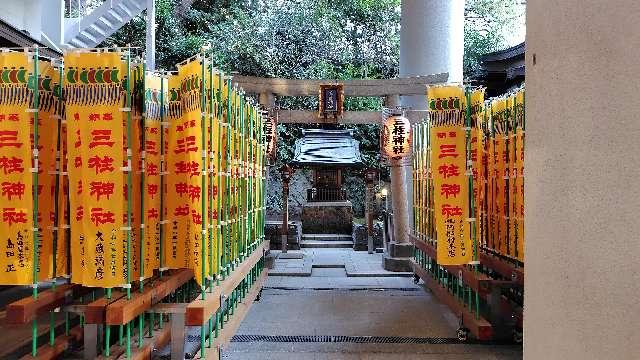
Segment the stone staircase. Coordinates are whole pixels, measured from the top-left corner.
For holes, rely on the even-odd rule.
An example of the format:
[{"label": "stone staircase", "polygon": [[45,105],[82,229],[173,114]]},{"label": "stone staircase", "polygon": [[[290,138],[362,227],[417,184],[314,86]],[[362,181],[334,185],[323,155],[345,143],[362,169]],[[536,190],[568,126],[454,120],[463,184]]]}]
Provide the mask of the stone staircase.
[{"label": "stone staircase", "polygon": [[147,0],[108,0],[84,17],[66,19],[65,30],[64,43],[72,48],[92,48],[98,45],[135,17],[142,13],[147,7]]},{"label": "stone staircase", "polygon": [[353,239],[351,235],[345,234],[301,234],[301,242],[300,244],[301,248],[353,248]]}]

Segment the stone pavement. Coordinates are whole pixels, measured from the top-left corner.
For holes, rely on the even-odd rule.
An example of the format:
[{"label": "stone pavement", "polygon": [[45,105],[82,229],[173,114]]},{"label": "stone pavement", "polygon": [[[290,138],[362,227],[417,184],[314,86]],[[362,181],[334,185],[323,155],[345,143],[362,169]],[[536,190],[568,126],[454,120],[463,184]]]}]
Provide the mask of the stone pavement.
[{"label": "stone pavement", "polygon": [[[223,352],[223,358],[233,360],[258,359],[262,360],[279,359],[305,360],[338,359],[359,360],[363,359],[382,360],[434,359],[451,360],[501,359],[510,360],[522,359],[522,346],[465,344],[455,341],[458,318],[419,285],[414,284],[411,277],[388,276],[381,268],[380,254],[369,255],[365,252],[354,252],[350,249],[307,249],[304,260],[278,259],[264,286],[261,300],[255,303],[242,323],[235,339]],[[364,277],[348,276],[349,265],[353,274],[368,274]],[[287,269],[289,276],[279,276]],[[301,276],[291,276],[296,270]],[[384,276],[372,276],[377,272]]]},{"label": "stone pavement", "polygon": [[[346,272],[346,277],[388,277],[411,276],[411,273],[399,273],[387,271],[382,268],[382,254],[379,253],[369,254],[365,251],[353,251],[352,249],[338,248],[308,248],[297,251],[290,251],[287,253],[298,253],[303,254],[303,259],[287,259],[277,258],[275,262],[274,267],[269,273],[270,276],[311,276],[314,268],[344,268]],[[280,251],[271,251],[276,255],[280,254]]]}]

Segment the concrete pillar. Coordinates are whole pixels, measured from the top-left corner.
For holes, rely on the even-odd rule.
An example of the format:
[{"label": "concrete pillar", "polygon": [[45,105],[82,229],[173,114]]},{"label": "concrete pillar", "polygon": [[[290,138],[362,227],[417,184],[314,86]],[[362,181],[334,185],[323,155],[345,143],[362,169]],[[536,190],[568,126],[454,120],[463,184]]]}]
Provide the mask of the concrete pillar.
[{"label": "concrete pillar", "polygon": [[[402,0],[400,42],[400,77],[409,77],[425,75],[445,72],[449,73],[449,82],[461,82],[463,78],[464,30],[464,0]],[[402,96],[402,106],[409,106],[417,110],[427,110],[426,96]]]},{"label": "concrete pillar", "polygon": [[156,24],[155,19],[155,15],[156,9],[155,0],[146,0],[147,4],[146,17],[146,47],[145,51],[146,59],[146,66],[147,70],[151,71],[155,70],[155,43],[156,37],[155,32]]},{"label": "concrete pillar", "polygon": [[[410,217],[409,212],[411,205],[408,201],[408,193],[407,174],[411,172],[410,161],[406,160],[403,162],[392,160],[390,169],[391,175],[391,189],[393,220],[393,240],[387,244],[383,258],[383,267],[389,271],[411,271],[411,266],[409,261],[413,250],[408,236],[411,230],[409,221]],[[388,95],[385,100],[385,106],[388,108],[394,108],[400,105],[400,99],[398,95]]]},{"label": "concrete pillar", "polygon": [[[400,67],[399,76],[404,77],[410,77],[421,76],[445,72],[449,74],[448,82],[463,82],[464,28],[464,0],[402,0],[400,42]],[[426,95],[401,96],[401,106],[415,110],[427,110]],[[407,189],[407,199],[412,199],[413,181],[410,165],[403,168],[405,182]],[[407,203],[407,224],[413,217],[413,207]]]},{"label": "concrete pillar", "polygon": [[[391,160],[391,184],[392,204],[394,223],[394,241],[397,243],[409,243],[408,235],[411,231],[409,219],[409,209],[411,206],[408,201],[407,172],[410,173],[411,167],[406,165],[411,164],[408,161],[402,162]],[[385,107],[392,108],[399,106],[399,95],[388,95],[385,100]]]},{"label": "concrete pillar", "polygon": [[567,0],[563,1],[527,1],[526,65],[525,248],[526,270],[524,320],[524,359],[637,359],[640,353],[640,339],[637,326],[640,321],[640,251],[638,211],[640,207],[640,120],[639,87],[636,74],[640,48],[629,44],[640,44],[640,32],[636,31],[640,14],[640,1],[620,0],[614,3],[597,0]]}]

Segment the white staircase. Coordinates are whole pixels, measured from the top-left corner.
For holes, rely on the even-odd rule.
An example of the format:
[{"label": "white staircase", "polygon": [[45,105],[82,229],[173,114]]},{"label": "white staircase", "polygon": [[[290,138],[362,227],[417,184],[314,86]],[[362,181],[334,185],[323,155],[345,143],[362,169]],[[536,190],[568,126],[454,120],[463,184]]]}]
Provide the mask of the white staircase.
[{"label": "white staircase", "polygon": [[71,48],[91,48],[95,47],[147,8],[147,0],[107,0],[87,15],[79,18],[66,18],[64,43]]}]

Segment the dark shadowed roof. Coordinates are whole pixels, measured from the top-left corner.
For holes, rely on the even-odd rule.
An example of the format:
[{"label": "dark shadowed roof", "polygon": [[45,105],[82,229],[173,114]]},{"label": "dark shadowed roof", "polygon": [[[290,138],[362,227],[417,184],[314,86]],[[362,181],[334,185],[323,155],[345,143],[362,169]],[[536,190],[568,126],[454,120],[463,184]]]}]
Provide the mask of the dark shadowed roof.
[{"label": "dark shadowed roof", "polygon": [[515,46],[502,50],[486,54],[480,57],[480,69],[476,73],[472,75],[470,80],[486,87],[486,96],[490,97],[504,94],[510,90],[521,86],[525,79],[525,57],[526,45],[524,42]]},{"label": "dark shadowed roof", "polygon": [[295,142],[295,154],[292,163],[295,166],[361,166],[363,165],[359,148],[359,142],[352,138],[352,130],[324,130],[315,129],[311,130],[303,130],[303,137]]},{"label": "dark shadowed roof", "polygon": [[60,57],[62,54],[54,50],[49,48],[32,38],[27,34],[15,28],[8,23],[0,19],[0,47],[30,47],[36,45],[40,45],[40,55],[51,58]]}]

